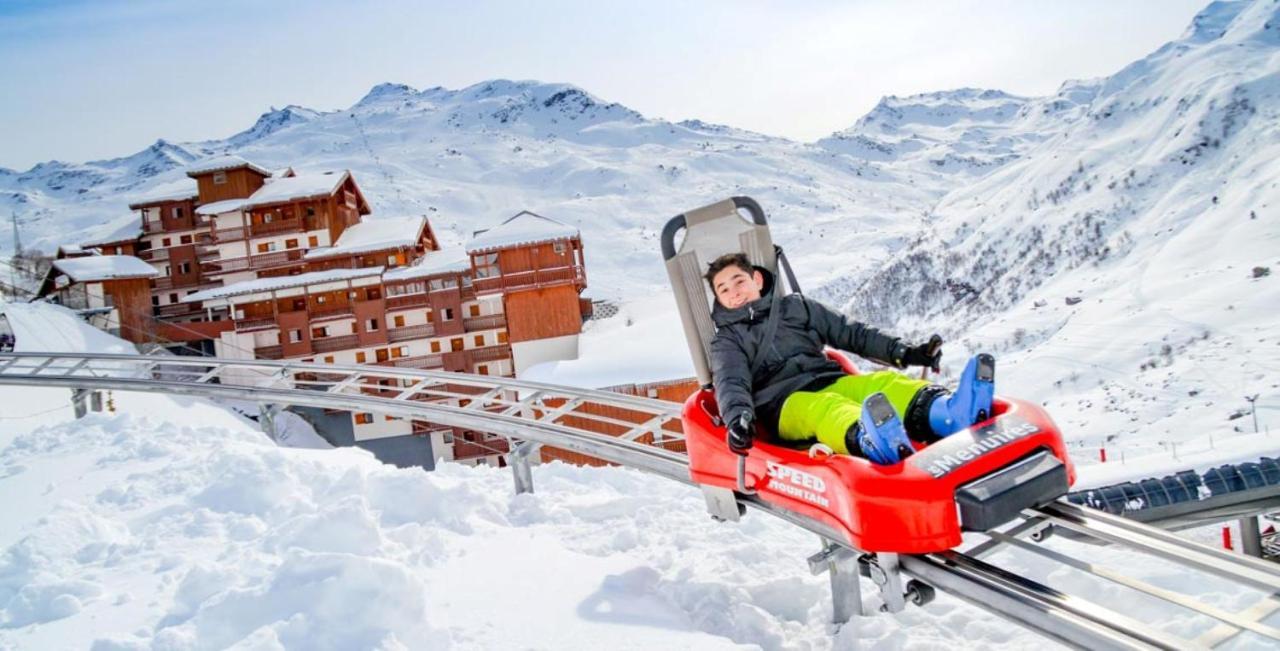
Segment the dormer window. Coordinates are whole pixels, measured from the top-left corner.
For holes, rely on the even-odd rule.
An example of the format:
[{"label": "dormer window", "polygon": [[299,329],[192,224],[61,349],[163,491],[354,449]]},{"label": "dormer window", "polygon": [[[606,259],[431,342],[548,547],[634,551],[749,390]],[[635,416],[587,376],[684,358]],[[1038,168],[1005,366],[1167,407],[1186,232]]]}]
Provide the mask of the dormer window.
[{"label": "dormer window", "polygon": [[558,241],[553,243],[553,250],[555,254],[559,255],[563,255],[566,251],[565,242]]},{"label": "dormer window", "polygon": [[227,177],[225,171],[218,171],[214,172],[212,177],[214,185],[221,185],[227,183]]}]

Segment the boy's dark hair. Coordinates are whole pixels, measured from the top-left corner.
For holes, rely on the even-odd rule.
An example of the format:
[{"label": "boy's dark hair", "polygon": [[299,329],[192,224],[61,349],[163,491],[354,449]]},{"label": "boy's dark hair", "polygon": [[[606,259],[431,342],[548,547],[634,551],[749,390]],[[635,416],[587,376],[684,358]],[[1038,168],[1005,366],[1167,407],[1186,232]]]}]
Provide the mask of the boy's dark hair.
[{"label": "boy's dark hair", "polygon": [[746,254],[741,252],[736,252],[723,255],[710,262],[708,270],[704,275],[705,279],[711,287],[712,292],[715,293],[714,278],[719,272],[734,265],[749,275],[754,272],[754,267],[751,263]]}]

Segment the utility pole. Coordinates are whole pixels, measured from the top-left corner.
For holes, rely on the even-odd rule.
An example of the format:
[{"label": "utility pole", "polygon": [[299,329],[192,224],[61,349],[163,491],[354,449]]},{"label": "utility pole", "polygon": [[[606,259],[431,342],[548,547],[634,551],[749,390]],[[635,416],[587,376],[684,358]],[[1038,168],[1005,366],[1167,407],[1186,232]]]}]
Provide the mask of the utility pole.
[{"label": "utility pole", "polygon": [[16,210],[11,212],[11,218],[13,234],[13,251],[10,263],[10,284],[11,300],[17,301],[17,290],[16,263],[21,252],[21,245]]},{"label": "utility pole", "polygon": [[1251,407],[1252,417],[1255,430],[1255,434],[1259,431],[1256,413],[1256,400],[1260,394],[1255,394],[1252,396],[1246,396],[1245,399],[1250,403]]}]

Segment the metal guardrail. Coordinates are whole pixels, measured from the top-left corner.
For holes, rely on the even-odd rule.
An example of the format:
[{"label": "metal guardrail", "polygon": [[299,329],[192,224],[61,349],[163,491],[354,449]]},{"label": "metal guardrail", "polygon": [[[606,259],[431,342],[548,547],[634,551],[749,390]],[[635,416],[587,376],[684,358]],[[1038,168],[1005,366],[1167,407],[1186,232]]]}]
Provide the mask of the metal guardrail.
[{"label": "metal guardrail", "polygon": [[[1061,501],[1025,512],[1023,517],[958,550],[923,555],[865,554],[836,542],[842,537],[823,524],[761,501],[758,496],[738,494],[736,500],[820,535],[827,547],[810,561],[811,569],[830,570],[838,620],[862,609],[858,576],[860,565],[879,587],[887,609],[894,612],[934,587],[1068,645],[1086,649],[1213,648],[1245,634],[1270,644],[1280,643],[1280,631],[1263,621],[1280,609],[1280,565],[1211,548],[1134,521]],[[518,491],[532,491],[529,456],[538,445],[551,445],[691,484],[685,454],[667,448],[684,437],[678,431],[681,404],[604,391],[569,388],[508,378],[379,366],[346,366],[216,358],[24,353],[0,355],[0,385],[67,387],[77,391],[105,389],[235,398],[267,404],[296,405],[374,412],[500,435],[512,440],[510,456]],[[1038,543],[1056,528],[1067,529],[1194,572],[1228,581],[1259,594],[1259,601],[1244,611],[1234,612],[1198,601],[1196,595],[1144,583],[1127,568],[1108,568],[1066,552]],[[1102,605],[1026,577],[1021,564],[1011,571],[981,558],[997,550],[1035,555],[1060,570],[1073,569],[1219,623],[1194,639],[1183,638],[1127,616],[1132,601]],[[620,436],[605,435],[561,422],[571,417],[573,422],[605,423],[625,428]],[[620,409],[636,417],[627,419],[593,413]],[[928,584],[903,587],[899,572]],[[592,409],[594,404],[615,407],[611,410]],[[1045,580],[1060,580],[1055,569]]]}]

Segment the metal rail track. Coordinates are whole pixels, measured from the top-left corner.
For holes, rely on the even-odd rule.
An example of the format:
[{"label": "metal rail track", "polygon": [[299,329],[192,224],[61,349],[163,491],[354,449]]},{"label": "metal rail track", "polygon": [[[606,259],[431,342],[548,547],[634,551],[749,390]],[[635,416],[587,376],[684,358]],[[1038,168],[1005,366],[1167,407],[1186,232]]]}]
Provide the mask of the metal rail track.
[{"label": "metal rail track", "polygon": [[[903,603],[902,584],[891,576],[897,571],[1070,646],[1092,649],[1167,649],[1212,648],[1247,634],[1268,644],[1280,644],[1280,630],[1264,622],[1280,611],[1280,566],[1210,548],[1139,523],[1061,501],[1023,513],[1023,518],[1002,530],[973,535],[964,549],[923,555],[868,555],[830,541],[821,558],[831,561],[833,588],[849,576],[837,577],[837,557],[855,558],[879,584],[886,606]],[[64,387],[77,391],[108,390],[151,392],[249,400],[265,405],[297,405],[379,413],[496,434],[519,441],[571,450],[689,484],[687,457],[669,447],[684,439],[679,431],[680,405],[639,397],[495,377],[372,366],[336,366],[274,361],[106,354],[20,353],[0,355],[0,385]],[[1055,526],[1257,593],[1258,600],[1244,612],[1231,612],[1170,589],[1149,584],[1120,569],[1107,568],[1041,542]],[[1125,614],[1130,603],[1101,605],[1025,576],[1013,565],[998,566],[982,558],[998,552],[1003,555],[1026,554],[1050,563],[1055,569],[1070,569],[1206,619],[1199,637],[1190,639],[1156,628]],[[841,537],[824,525],[744,494],[739,501],[835,542]],[[532,490],[526,461],[530,443],[512,447],[518,490]],[[585,422],[608,426],[616,435],[602,434],[576,426]],[[858,609],[857,575],[851,579]]]}]

